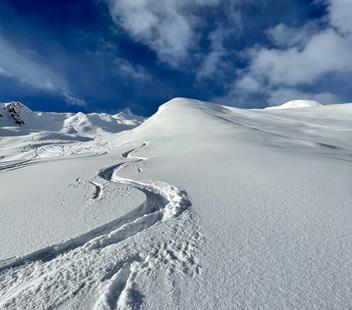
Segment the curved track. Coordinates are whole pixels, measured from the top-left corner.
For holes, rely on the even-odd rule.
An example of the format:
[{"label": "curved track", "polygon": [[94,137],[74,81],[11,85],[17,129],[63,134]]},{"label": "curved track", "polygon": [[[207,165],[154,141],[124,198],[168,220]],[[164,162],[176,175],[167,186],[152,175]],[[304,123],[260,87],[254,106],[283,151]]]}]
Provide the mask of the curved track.
[{"label": "curved track", "polygon": [[[141,145],[126,152],[121,155],[124,161],[116,165],[103,169],[95,177],[103,182],[114,182],[129,185],[143,192],[146,198],[145,202],[124,216],[75,238],[39,250],[25,256],[14,258],[1,263],[0,269],[0,285],[0,308],[13,309],[20,307],[27,309],[37,308],[48,304],[54,307],[66,302],[86,286],[98,286],[100,293],[95,305],[95,309],[108,309],[123,308],[132,304],[134,308],[138,308],[142,300],[136,292],[134,280],[137,274],[146,268],[150,268],[149,263],[152,259],[154,268],[156,264],[170,260],[173,269],[176,265],[184,266],[197,265],[194,254],[199,235],[193,227],[190,231],[182,229],[182,234],[188,233],[187,241],[179,244],[172,240],[162,244],[145,246],[153,249],[151,254],[141,255],[141,251],[137,249],[134,239],[129,238],[145,231],[150,227],[158,223],[175,218],[191,206],[186,193],[171,185],[161,182],[142,182],[121,177],[117,173],[123,168],[148,159],[131,155],[148,144],[143,142]],[[54,295],[48,299],[48,291],[58,287],[62,289],[55,290]],[[95,196],[99,197],[103,191],[102,186]],[[94,270],[94,276],[89,274]],[[176,226],[173,231],[178,232]],[[101,184],[93,181],[92,184]],[[130,242],[124,242],[127,238]]]}]

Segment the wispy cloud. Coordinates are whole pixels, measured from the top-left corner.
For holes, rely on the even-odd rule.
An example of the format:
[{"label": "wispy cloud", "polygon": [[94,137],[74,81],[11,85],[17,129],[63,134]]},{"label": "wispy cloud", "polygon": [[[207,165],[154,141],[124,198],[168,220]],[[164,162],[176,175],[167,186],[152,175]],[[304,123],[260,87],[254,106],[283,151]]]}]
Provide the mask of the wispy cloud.
[{"label": "wispy cloud", "polygon": [[33,52],[27,54],[25,49],[21,51],[0,36],[0,76],[7,78],[13,79],[30,87],[38,90],[63,96],[64,100],[68,105],[85,106],[87,102],[73,95],[65,79],[59,73],[54,71],[39,60],[33,57]]},{"label": "wispy cloud", "polygon": [[352,11],[352,1],[348,0],[328,0],[329,19],[332,26],[337,28],[339,32],[350,37],[352,37],[352,21],[351,17]]},{"label": "wispy cloud", "polygon": [[0,66],[0,76],[9,77],[11,77],[11,73],[10,75],[4,68]]},{"label": "wispy cloud", "polygon": [[149,81],[151,80],[151,76],[142,66],[135,64],[133,64],[122,58],[115,58],[113,62],[116,66],[116,67],[118,74],[127,79],[130,79],[142,81]]},{"label": "wispy cloud", "polygon": [[229,55],[229,51],[224,47],[224,40],[227,35],[231,34],[232,30],[226,29],[220,26],[213,31],[209,33],[208,38],[210,41],[210,51],[204,58],[198,71],[196,76],[197,80],[206,79],[208,78],[213,79],[214,75],[222,71],[224,65],[227,65],[224,61],[224,57]]},{"label": "wispy cloud", "polygon": [[69,105],[74,106],[82,107],[87,105],[87,102],[84,100],[80,98],[75,97],[71,92],[65,89],[62,92],[62,94],[66,103]]},{"label": "wispy cloud", "polygon": [[105,0],[108,5],[113,20],[136,40],[141,42],[156,52],[160,60],[173,66],[176,66],[187,57],[189,52],[194,46],[197,41],[196,30],[200,23],[200,17],[195,15],[195,11],[200,8],[217,5],[219,0],[198,0],[194,1],[180,0],[163,0],[159,1],[151,0],[138,0],[134,1],[126,0]]},{"label": "wispy cloud", "polygon": [[309,22],[300,27],[290,27],[282,23],[279,24],[267,30],[266,33],[268,37],[276,48],[290,48],[294,47],[299,48],[303,48],[309,41],[311,36],[315,35],[319,30],[318,25],[313,22]]},{"label": "wispy cloud", "polygon": [[33,59],[24,51],[20,51],[10,44],[10,43],[0,36],[0,66],[2,75],[14,78],[21,82],[40,89],[51,91],[57,88],[63,88],[63,82],[60,77],[55,74],[48,68],[44,65]]}]

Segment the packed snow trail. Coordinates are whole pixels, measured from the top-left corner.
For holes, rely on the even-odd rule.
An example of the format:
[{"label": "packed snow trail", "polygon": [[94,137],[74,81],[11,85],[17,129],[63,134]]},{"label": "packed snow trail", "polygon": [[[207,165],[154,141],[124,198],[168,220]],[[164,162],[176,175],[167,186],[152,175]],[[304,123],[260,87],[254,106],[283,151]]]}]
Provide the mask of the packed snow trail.
[{"label": "packed snow trail", "polygon": [[[97,176],[101,181],[127,184],[143,192],[147,198],[143,204],[124,216],[80,236],[61,243],[44,248],[27,255],[7,260],[0,265],[0,309],[25,309],[58,307],[73,298],[82,290],[98,290],[98,297],[95,303],[95,309],[121,309],[138,308],[142,301],[141,295],[136,288],[135,278],[144,272],[152,270],[156,271],[165,266],[165,270],[174,270],[179,268],[185,272],[191,270],[200,271],[195,256],[198,240],[200,236],[192,222],[191,215],[185,212],[191,205],[186,193],[168,184],[160,182],[141,182],[119,177],[116,173],[125,166],[146,160],[146,158],[132,156],[132,153],[144,147],[147,143],[126,152],[120,156],[127,160],[117,165],[100,170]],[[179,223],[166,225],[172,229],[175,239],[164,241],[160,240],[154,242],[149,239],[147,243],[143,242],[143,237],[135,238],[130,238],[144,231],[154,225],[177,217],[182,213],[186,213]],[[93,185],[98,183],[101,187],[96,195],[97,199],[102,193],[102,184],[92,180]],[[178,241],[176,236],[183,236]]]}]

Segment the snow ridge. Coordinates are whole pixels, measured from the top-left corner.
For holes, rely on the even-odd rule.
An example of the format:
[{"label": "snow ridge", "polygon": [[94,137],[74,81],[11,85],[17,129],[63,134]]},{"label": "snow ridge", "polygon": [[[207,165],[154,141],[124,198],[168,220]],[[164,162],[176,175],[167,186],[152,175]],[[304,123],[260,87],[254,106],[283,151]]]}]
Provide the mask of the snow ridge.
[{"label": "snow ridge", "polygon": [[312,100],[292,100],[277,106],[273,106],[265,108],[265,109],[269,110],[284,109],[289,109],[304,108],[317,107],[322,106],[322,104],[316,101]]}]

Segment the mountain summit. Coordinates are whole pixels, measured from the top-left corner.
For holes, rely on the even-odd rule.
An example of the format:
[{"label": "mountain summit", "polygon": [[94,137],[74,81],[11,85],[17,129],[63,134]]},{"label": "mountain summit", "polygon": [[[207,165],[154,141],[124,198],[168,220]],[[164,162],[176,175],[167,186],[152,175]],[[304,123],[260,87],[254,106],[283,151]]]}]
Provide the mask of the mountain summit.
[{"label": "mountain summit", "polygon": [[14,102],[0,103],[0,117],[5,119],[4,121],[10,125],[11,123],[19,126],[23,126],[25,124],[25,120],[24,120],[26,116],[27,115],[32,112],[28,107],[23,104],[19,102],[13,101]]}]

